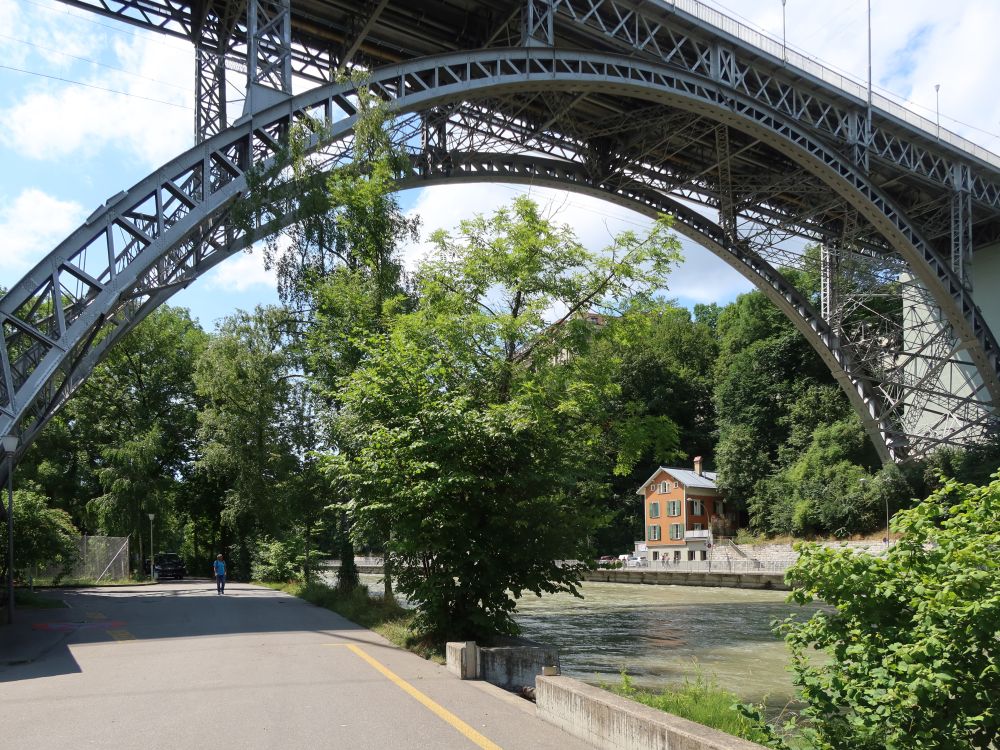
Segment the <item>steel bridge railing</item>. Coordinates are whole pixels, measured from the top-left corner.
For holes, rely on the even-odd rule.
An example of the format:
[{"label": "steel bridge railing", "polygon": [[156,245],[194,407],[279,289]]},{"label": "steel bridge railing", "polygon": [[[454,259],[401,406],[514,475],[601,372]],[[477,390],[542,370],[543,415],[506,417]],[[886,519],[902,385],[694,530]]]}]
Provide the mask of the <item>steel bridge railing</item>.
[{"label": "steel bridge railing", "polygon": [[[662,0],[665,4],[682,11],[794,66],[845,92],[867,102],[868,86],[788,47],[780,41],[696,0]],[[893,116],[939,140],[967,152],[996,167],[1000,167],[1000,156],[916,113],[905,106],[883,95],[872,91],[872,106]]]}]

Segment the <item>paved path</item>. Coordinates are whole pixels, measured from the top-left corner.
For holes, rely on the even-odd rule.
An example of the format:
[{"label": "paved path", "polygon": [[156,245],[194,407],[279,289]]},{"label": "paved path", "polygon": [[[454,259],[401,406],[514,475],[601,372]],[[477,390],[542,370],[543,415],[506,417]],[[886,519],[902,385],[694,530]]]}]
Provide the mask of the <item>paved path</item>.
[{"label": "paved path", "polygon": [[[147,748],[151,750],[189,748],[336,748],[346,750],[439,750],[487,748],[546,750],[582,750],[590,746],[535,718],[533,705],[486,683],[460,681],[440,666],[396,648],[377,635],[329,612],[282,593],[247,585],[229,584],[223,597],[206,581],[184,581],[147,586],[77,590],[63,595],[71,610],[21,610],[20,624],[0,630],[0,749]],[[16,665],[16,651],[35,660]]]}]

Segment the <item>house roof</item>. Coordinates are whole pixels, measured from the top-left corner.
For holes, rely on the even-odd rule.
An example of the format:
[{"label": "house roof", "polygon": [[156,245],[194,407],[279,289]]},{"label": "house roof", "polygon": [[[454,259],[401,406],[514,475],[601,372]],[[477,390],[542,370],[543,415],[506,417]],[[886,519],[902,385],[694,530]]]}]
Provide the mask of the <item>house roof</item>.
[{"label": "house roof", "polygon": [[636,494],[644,494],[645,488],[662,471],[669,474],[687,487],[693,487],[717,490],[717,473],[713,472],[705,471],[700,475],[689,469],[666,467],[661,466],[644,482],[636,492]]}]

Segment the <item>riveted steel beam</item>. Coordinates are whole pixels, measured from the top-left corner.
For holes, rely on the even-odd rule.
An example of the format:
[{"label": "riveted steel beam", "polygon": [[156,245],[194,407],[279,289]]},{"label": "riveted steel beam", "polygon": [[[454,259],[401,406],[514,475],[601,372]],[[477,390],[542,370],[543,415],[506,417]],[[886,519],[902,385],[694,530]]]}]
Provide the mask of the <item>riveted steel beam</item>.
[{"label": "riveted steel beam", "polygon": [[[419,144],[424,112],[447,111],[445,139],[434,136],[453,158],[457,142],[496,144],[498,153],[483,155],[476,179],[488,179],[510,152],[533,156],[538,180],[552,172],[553,180],[655,213],[669,209],[685,229],[722,248],[719,252],[762,288],[813,342],[852,399],[884,460],[919,454],[936,440],[965,441],[985,424],[997,403],[996,345],[963,284],[908,221],[908,217],[861,174],[851,160],[798,124],[742,95],[664,66],[617,56],[561,50],[506,49],[440,56],[372,71],[368,86],[398,113],[418,113],[400,120],[399,143]],[[104,205],[0,299],[4,352],[0,432],[18,431],[27,443],[88,372],[100,342],[207,268],[251,240],[229,218],[230,207],[245,194],[247,170],[275,159],[282,138],[293,123],[327,122],[329,129],[317,134],[316,149],[333,163],[348,156],[344,140],[356,112],[352,83],[341,83],[306,92],[228,129],[183,154]],[[806,184],[789,204],[742,195],[737,235],[727,238],[720,225],[675,202],[701,195],[708,201],[720,188],[716,170],[670,188],[674,167],[662,173],[651,157],[665,153],[662,144],[618,139],[611,171],[596,183],[586,163],[587,136],[539,133],[530,104],[511,117],[503,103],[522,103],[548,91],[599,96],[610,89],[645,108],[689,113],[690,132],[676,149],[718,156],[715,126],[726,124],[731,142],[768,145],[768,160],[789,171],[802,170]],[[891,355],[928,363],[947,361],[952,370],[892,368],[887,358],[856,362],[850,349],[766,257],[782,258],[780,237],[800,233],[830,234],[829,217],[855,211],[867,235],[857,254],[873,262],[897,263],[911,276],[903,288],[920,291],[904,336]],[[954,374],[955,363],[968,377],[972,393],[957,400],[941,382],[941,374]],[[64,318],[46,319],[39,301],[57,287],[65,292],[72,277],[77,292],[57,294]],[[755,184],[749,175],[761,166],[752,159],[746,163],[746,192]],[[732,190],[738,192],[744,176],[733,163]],[[797,210],[790,204],[807,199],[815,204]],[[911,398],[900,400],[896,392],[910,386]],[[628,147],[643,155],[629,164]],[[552,151],[540,158],[534,143]],[[498,110],[476,101],[500,102]],[[731,161],[741,151],[730,144]],[[887,372],[903,373],[887,381]]]}]

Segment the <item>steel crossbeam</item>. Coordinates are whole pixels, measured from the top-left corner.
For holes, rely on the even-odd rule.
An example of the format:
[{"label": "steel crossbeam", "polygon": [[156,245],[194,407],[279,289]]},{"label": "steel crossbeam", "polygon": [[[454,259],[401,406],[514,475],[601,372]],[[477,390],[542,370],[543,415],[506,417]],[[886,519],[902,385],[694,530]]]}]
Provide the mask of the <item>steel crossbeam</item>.
[{"label": "steel crossbeam", "polygon": [[[668,56],[664,33],[687,64],[559,49],[487,49],[409,61],[372,70],[368,85],[399,115],[397,141],[415,150],[413,181],[484,180],[560,185],[630,206],[651,216],[669,212],[679,230],[717,253],[767,293],[817,349],[853,403],[884,461],[920,455],[941,442],[966,443],[979,438],[989,427],[1000,390],[996,345],[962,278],[901,207],[855,164],[851,148],[840,149],[810,117],[810,106],[777,81],[752,91],[745,74],[733,86],[742,62],[733,50],[706,47],[662,23],[644,24],[635,9],[609,22],[609,2],[572,17],[572,24],[599,26],[611,39],[630,34],[634,47]],[[291,125],[324,122],[330,127],[317,142],[317,156],[333,166],[349,157],[355,101],[351,83],[338,83],[312,90],[227,128],[106,203],[0,300],[0,432],[17,431],[26,446],[45,422],[76,389],[109,346],[172,293],[253,240],[232,221],[229,211],[246,191],[246,172],[273,159]],[[819,313],[780,272],[813,262],[788,241],[799,238],[838,244],[838,263],[829,265],[829,302]],[[961,173],[968,198],[960,214],[970,227],[977,209],[974,168]],[[717,223],[686,206],[693,201],[722,212]],[[557,27],[575,5],[552,0]],[[832,103],[815,109],[832,128],[838,116]],[[941,380],[961,376],[969,387],[952,393]],[[886,300],[909,311],[902,322],[886,312]],[[940,216],[940,208],[925,200],[910,203]],[[278,228],[286,218],[262,216],[261,223]],[[760,102],[763,91],[781,92],[777,101]],[[282,53],[294,64],[294,43]]]}]

